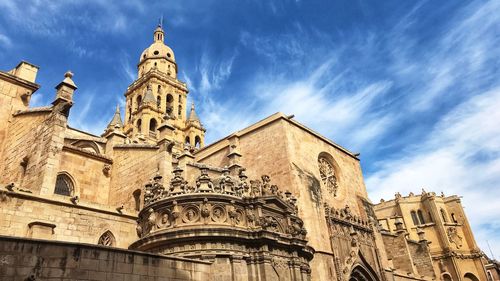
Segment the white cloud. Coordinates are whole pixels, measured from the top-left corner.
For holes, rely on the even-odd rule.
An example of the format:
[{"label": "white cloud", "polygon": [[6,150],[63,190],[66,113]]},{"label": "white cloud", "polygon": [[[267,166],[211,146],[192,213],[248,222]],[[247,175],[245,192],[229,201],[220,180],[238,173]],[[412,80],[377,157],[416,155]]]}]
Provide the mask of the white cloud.
[{"label": "white cloud", "polygon": [[381,162],[379,171],[369,176],[366,180],[370,195],[373,199],[384,198],[392,198],[396,191],[403,193],[415,192],[423,187],[429,190],[439,191],[443,190],[447,194],[455,194],[463,196],[463,202],[470,222],[473,228],[478,234],[476,238],[482,249],[486,250],[485,242],[488,238],[496,253],[500,253],[500,237],[491,234],[500,227],[500,206],[495,198],[500,197],[500,156],[500,127],[497,122],[500,118],[500,88],[496,88],[471,98],[443,117],[430,133],[424,142],[409,147],[407,153],[400,158]]},{"label": "white cloud", "polygon": [[12,42],[10,38],[6,35],[0,33],[0,46],[2,46],[6,48],[8,48],[12,46]]}]

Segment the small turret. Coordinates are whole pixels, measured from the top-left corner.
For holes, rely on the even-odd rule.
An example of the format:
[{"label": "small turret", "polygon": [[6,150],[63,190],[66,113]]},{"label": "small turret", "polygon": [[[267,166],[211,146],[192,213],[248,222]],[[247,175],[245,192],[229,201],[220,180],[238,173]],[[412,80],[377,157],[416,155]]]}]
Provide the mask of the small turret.
[{"label": "small turret", "polygon": [[108,125],[107,128],[121,128],[123,127],[123,123],[121,119],[121,115],[119,106],[117,105],[115,113],[112,119]]},{"label": "small turret", "polygon": [[195,106],[193,102],[191,105],[191,109],[190,114],[188,120],[188,121],[193,122],[200,122],[200,120],[195,110]]},{"label": "small turret", "polygon": [[55,87],[57,91],[56,92],[56,97],[53,103],[55,109],[63,115],[68,116],[69,114],[69,110],[73,103],[73,99],[72,99],[74,92],[77,88],[77,87],[73,80],[72,81],[73,74],[71,71],[67,71],[64,76],[64,80]]}]

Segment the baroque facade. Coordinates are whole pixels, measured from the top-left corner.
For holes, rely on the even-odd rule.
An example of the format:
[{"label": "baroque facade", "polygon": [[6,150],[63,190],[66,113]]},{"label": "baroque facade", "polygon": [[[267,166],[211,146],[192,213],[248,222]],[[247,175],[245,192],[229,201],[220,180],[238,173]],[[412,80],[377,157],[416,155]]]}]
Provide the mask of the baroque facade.
[{"label": "baroque facade", "polygon": [[[68,126],[67,121],[77,88],[69,71],[57,86],[54,100],[50,106],[30,108],[30,99],[40,86],[35,83],[38,66],[23,61],[13,70],[0,73],[0,280],[136,280],[323,280],[353,281],[398,280],[465,280],[454,261],[458,259],[449,251],[455,242],[463,244],[472,273],[482,281],[481,265],[475,259],[479,254],[464,214],[460,212],[460,224],[453,225],[455,240],[440,244],[408,226],[405,212],[398,212],[394,220],[395,207],[370,203],[366,192],[358,156],[282,113],[277,113],[209,145],[204,143],[205,129],[192,104],[187,115],[188,85],[177,78],[178,69],[173,50],[165,44],[165,33],[160,25],[153,33],[153,43],[140,54],[137,79],[126,89],[124,120],[118,107],[103,134],[98,136]],[[450,235],[451,226],[436,223],[425,235]],[[442,274],[442,264],[451,279]]]}]

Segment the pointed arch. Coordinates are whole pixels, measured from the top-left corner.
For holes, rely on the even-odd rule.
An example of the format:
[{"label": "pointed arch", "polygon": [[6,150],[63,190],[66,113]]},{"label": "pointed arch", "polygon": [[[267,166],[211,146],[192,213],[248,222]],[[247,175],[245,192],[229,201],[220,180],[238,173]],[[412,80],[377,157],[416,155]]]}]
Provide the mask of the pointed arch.
[{"label": "pointed arch", "polygon": [[425,220],[423,214],[421,210],[418,210],[417,213],[420,224],[425,224]]},{"label": "pointed arch", "polygon": [[68,173],[64,172],[60,172],[57,176],[55,185],[54,194],[56,194],[66,196],[73,196],[74,194],[75,186],[74,181],[70,175]]},{"label": "pointed arch", "polygon": [[417,215],[415,211],[413,210],[409,213],[411,213],[411,217],[414,225],[419,225],[419,223]]},{"label": "pointed arch", "polygon": [[353,264],[352,268],[351,273],[348,280],[351,281],[379,281],[377,274],[369,264],[364,257],[361,251],[358,251],[358,261]]},{"label": "pointed arch", "polygon": [[98,245],[108,246],[111,247],[115,246],[116,242],[116,241],[115,237],[111,231],[107,230],[101,235],[98,241]]}]

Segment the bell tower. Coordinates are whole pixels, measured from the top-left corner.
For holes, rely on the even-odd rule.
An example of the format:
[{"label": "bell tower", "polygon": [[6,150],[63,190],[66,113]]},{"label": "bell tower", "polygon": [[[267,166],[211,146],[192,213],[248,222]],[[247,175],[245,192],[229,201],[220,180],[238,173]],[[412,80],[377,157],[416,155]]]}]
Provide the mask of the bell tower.
[{"label": "bell tower", "polygon": [[[181,149],[185,146],[201,148],[204,142],[204,136],[205,130],[198,118],[195,127],[192,119],[187,118],[187,99],[188,91],[187,84],[177,79],[178,70],[173,50],[165,44],[165,33],[160,23],[153,33],[153,43],[141,53],[137,67],[138,77],[127,89],[125,94],[126,102],[124,129],[125,135],[135,141],[154,143],[158,140],[158,129],[161,123],[166,123],[174,128],[172,139]],[[191,141],[191,138],[196,138],[198,142]],[[194,106],[191,111],[194,112]]]}]

